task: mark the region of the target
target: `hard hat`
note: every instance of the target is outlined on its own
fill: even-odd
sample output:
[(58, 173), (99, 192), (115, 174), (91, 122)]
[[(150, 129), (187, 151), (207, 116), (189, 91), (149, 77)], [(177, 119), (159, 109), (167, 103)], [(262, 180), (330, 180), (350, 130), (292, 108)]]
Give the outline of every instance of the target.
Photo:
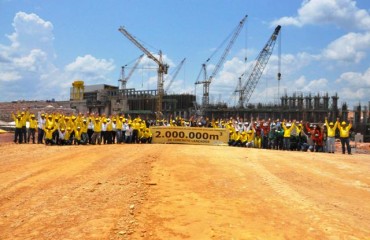
[(44, 117), (46, 115), (43, 113), (42, 112), (41, 117)]
[(329, 126), (333, 126), (334, 124), (335, 123), (331, 122), (330, 121)]
[(19, 114), (18, 113), (17, 118), (21, 118), (21, 115)]
[(61, 131), (65, 131), (65, 129), (63, 128), (61, 128)]
[(346, 122), (344, 121), (342, 121), (341, 125), (346, 125)]
[(77, 129), (80, 129), (82, 127), (78, 126)]
[(252, 133), (252, 130), (248, 130), (248, 133)]
[(68, 127), (67, 130), (71, 130), (71, 127)]
[(35, 118), (35, 114), (33, 114), (32, 113), (31, 118)]
[(23, 111), (20, 113), (23, 115), (26, 113)]
[(302, 127), (302, 124), (298, 124), (299, 127)]

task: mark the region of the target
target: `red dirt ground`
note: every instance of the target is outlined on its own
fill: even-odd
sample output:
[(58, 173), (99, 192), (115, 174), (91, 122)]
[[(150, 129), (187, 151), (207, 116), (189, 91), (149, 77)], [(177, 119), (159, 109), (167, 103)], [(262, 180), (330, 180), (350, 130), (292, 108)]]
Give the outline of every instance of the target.
[(352, 155), (277, 151), (215, 146), (159, 144), (75, 146), (48, 146), (33, 144), (11, 144), (12, 135), (0, 133), (0, 239), (331, 239), (370, 239), (370, 155), (356, 153)]

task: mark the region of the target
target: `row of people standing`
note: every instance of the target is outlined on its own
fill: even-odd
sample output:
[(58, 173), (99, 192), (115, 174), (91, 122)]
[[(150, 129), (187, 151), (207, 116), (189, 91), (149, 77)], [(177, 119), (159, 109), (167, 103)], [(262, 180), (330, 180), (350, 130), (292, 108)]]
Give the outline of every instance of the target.
[(280, 123), (279, 119), (275, 121), (267, 120), (269, 121), (260, 121), (258, 120), (254, 122), (252, 117), (251, 122), (243, 122), (230, 120), (225, 125), (223, 121), (215, 121), (215, 125), (218, 127), (224, 127), (229, 129), (230, 135), (229, 145), (234, 146), (242, 146), (268, 149), (309, 151), (335, 153), (335, 142), (337, 131), (339, 131), (339, 136), (342, 146), (342, 153), (344, 154), (347, 148), (348, 154), (351, 154), (350, 139), (350, 133), (352, 126), (352, 122), (348, 123), (344, 121), (340, 122), (339, 117), (336, 122), (328, 122), (327, 117), (324, 124), (311, 124), (307, 122), (288, 121), (284, 120)]
[[(14, 143), (28, 143), (32, 137), (32, 143), (36, 143), (36, 131), (37, 133), (37, 143), (41, 144), (54, 145), (85, 144), (102, 144), (125, 143), (151, 143), (152, 139), (152, 135), (148, 125), (144, 120), (140, 119), (140, 116), (132, 120), (122, 115), (114, 115), (107, 117), (103, 115), (92, 114), (87, 116), (81, 114), (68, 116), (60, 113), (44, 113), (38, 112), (37, 117), (28, 111), (24, 111), (13, 114), (16, 126), (15, 130), (14, 139)], [(29, 122), (28, 135), (27, 140), (26, 122)]]

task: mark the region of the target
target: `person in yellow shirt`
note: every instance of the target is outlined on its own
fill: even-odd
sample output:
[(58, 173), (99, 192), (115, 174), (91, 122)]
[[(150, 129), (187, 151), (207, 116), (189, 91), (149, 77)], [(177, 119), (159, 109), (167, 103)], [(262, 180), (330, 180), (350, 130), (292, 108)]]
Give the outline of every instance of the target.
[(116, 140), (117, 144), (119, 144), (123, 142), (123, 131), (122, 133), (123, 129), (123, 116), (116, 116), (115, 121), (116, 119)]
[(141, 142), (144, 143), (151, 143), (152, 141), (152, 134), (150, 130), (150, 128), (146, 128), (144, 131), (143, 136), (141, 139)]
[(85, 145), (86, 143), (86, 142), (82, 140), (82, 133), (83, 135), (82, 128), (79, 126), (78, 125), (74, 131), (74, 144), (80, 145), (81, 144)]
[(30, 114), (28, 110), (26, 111), (22, 111), (21, 114), (22, 130), (22, 134), (23, 142), (26, 143), (27, 141), (27, 130), (26, 123), (29, 118), (29, 114)]
[(100, 118), (96, 117), (95, 118), (93, 129), (92, 139), (92, 143), (94, 146), (97, 142), (100, 146), (101, 142), (101, 138), (102, 124)]
[(248, 141), (247, 134), (244, 130), (241, 134), (240, 141), (240, 146), (242, 147), (246, 147), (247, 141)]
[(329, 123), (327, 117), (325, 117), (325, 122), (327, 129), (327, 149), (328, 153), (335, 153), (335, 136), (336, 130), (338, 126), (338, 122), (335, 123), (335, 124), (332, 122)]
[(29, 144), (31, 136), (32, 138), (32, 143), (35, 144), (35, 135), (36, 129), (38, 124), (36, 118), (35, 119), (35, 114), (31, 114), (29, 120), (28, 138), (27, 141)]
[(88, 140), (88, 126), (87, 119), (85, 118), (83, 118), (81, 125), (81, 132), (82, 130), (81, 141), (84, 143), (82, 144), (87, 144)]
[(22, 123), (22, 118), (21, 114), (14, 115), (16, 114), (12, 113), (12, 116), (15, 123), (15, 130), (14, 139), (14, 143), (18, 143), (17, 142), (20, 144), (23, 143), (23, 139), (22, 128), (23, 124)]
[(44, 132), (45, 130), (45, 144), (48, 145), (54, 145), (55, 143), (53, 139), (53, 134), (55, 130), (54, 125), (48, 125), (47, 127), (46, 125)]
[(337, 118), (337, 125), (340, 133), (340, 137), (342, 148), (342, 153), (345, 154), (345, 149), (347, 146), (347, 150), (348, 154), (351, 154), (351, 148), (349, 143), (350, 139), (349, 140), (350, 134), (350, 130), (352, 127), (352, 120), (347, 126), (347, 123), (345, 121), (339, 122), (339, 118)]
[(254, 146), (255, 132), (254, 128), (252, 128), (248, 130), (247, 131), (246, 135), (247, 141), (245, 145), (245, 146), (249, 148), (253, 148)]
[(283, 146), (283, 150), (290, 150), (290, 143), (291, 133), (294, 128), (295, 130), (295, 120), (291, 123), (286, 123), (285, 119), (282, 124), (282, 126), (284, 130)]

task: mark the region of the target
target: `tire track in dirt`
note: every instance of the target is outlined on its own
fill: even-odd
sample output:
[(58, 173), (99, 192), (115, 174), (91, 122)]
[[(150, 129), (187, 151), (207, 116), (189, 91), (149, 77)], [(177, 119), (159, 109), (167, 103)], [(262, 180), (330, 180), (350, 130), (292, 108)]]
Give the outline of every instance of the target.
[[(322, 208), (323, 204), (322, 202), (317, 202), (317, 199), (314, 199), (307, 195), (300, 193), (301, 189), (295, 190), (296, 186), (290, 179), (283, 179), (270, 171), (264, 166), (272, 166), (271, 162), (249, 159), (247, 163), (268, 186), (282, 198), (281, 200), (287, 202), (284, 204), (292, 205), (307, 216), (312, 225), (309, 231), (315, 231), (319, 230), (323, 236), (330, 236), (330, 238), (340, 238), (344, 236), (351, 236), (351, 239), (359, 239), (351, 235), (352, 229), (348, 230), (346, 224), (336, 219), (336, 215), (334, 215)], [(290, 160), (289, 164), (291, 171), (298, 171), (297, 166), (301, 168), (306, 161), (297, 161), (293, 163)], [(286, 164), (286, 155), (280, 154), (280, 156), (276, 156), (275, 160), (280, 164)], [(312, 174), (318, 174), (315, 178), (320, 179), (321, 175), (316, 173), (317, 170), (311, 172), (305, 168)], [(263, 159), (264, 157), (262, 152), (259, 159)], [(331, 174), (324, 175), (327, 177)], [(355, 228), (357, 226), (351, 226)]]

